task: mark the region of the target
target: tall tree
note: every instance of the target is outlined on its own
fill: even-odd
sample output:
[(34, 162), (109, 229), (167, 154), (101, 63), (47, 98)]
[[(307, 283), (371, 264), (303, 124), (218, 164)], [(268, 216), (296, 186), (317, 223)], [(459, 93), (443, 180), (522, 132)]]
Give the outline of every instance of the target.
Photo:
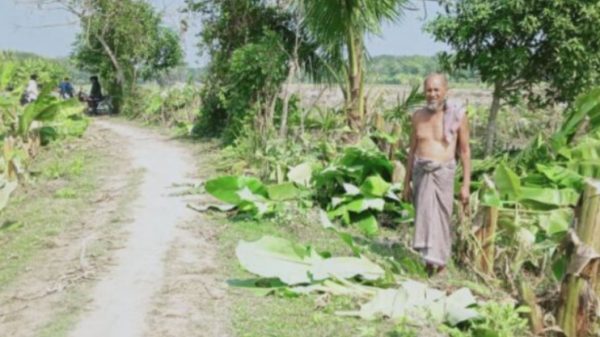
[(555, 102), (570, 102), (579, 94), (598, 81), (600, 68), (600, 31), (596, 28), (600, 19), (600, 2), (593, 0), (538, 0), (534, 1), (512, 0), (459, 0), (446, 3), (446, 13), (438, 15), (427, 28), (437, 40), (449, 44), (454, 51), (441, 53), (442, 63), (448, 71), (472, 69), (478, 72), (482, 81), (493, 87), (493, 97), (489, 112), (485, 150), (486, 155), (491, 154), (494, 143), (497, 115), (502, 105), (514, 102), (522, 97), (522, 93), (526, 91), (528, 103), (539, 106)]
[(162, 71), (182, 63), (183, 54), (177, 34), (168, 28), (161, 25), (161, 17), (150, 4), (142, 0), (96, 0), (91, 2), (79, 12), (83, 31), (78, 36), (75, 46), (74, 57), (81, 68), (99, 74), (108, 84), (108, 92), (114, 96), (118, 102), (131, 95), (134, 90), (137, 79), (141, 78), (146, 79), (159, 75)]
[(164, 71), (182, 63), (183, 54), (178, 35), (170, 29), (162, 25), (161, 17), (146, 0), (34, 0), (40, 9), (61, 8), (76, 16), (82, 28), (75, 44), (74, 56), (78, 64), (82, 69), (99, 74), (107, 85), (108, 93), (114, 97), (115, 108), (118, 110), (123, 99), (129, 97), (135, 88), (136, 80), (140, 78), (147, 79), (159, 75)]
[(310, 40), (304, 30), (298, 29), (296, 18), (287, 6), (267, 0), (187, 0), (188, 8), (202, 16), (202, 28), (199, 46), (201, 51), (208, 53), (210, 60), (207, 70), (206, 84), (202, 90), (203, 105), (201, 119), (197, 129), (205, 133), (220, 134), (226, 142), (232, 141), (241, 134), (251, 117), (255, 131), (263, 135), (273, 127), (274, 111), (282, 85), (289, 75), (290, 59), (297, 58), (297, 66), (310, 74), (317, 75), (322, 64), (316, 53), (318, 45)]
[(395, 21), (402, 15), (403, 5), (407, 4), (408, 0), (297, 0), (299, 9), (303, 14), (306, 25), (332, 61), (339, 62), (345, 58), (345, 65), (342, 69), (347, 81), (344, 88), (345, 101), (348, 125), (354, 130), (362, 130), (365, 110), (364, 101), (364, 86), (365, 52), (364, 39), (366, 33), (379, 34), (382, 21)]

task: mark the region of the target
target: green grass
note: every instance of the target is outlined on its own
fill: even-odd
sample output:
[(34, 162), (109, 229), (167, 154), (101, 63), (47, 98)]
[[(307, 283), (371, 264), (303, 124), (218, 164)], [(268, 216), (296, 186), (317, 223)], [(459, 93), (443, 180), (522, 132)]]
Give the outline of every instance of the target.
[(40, 155), (32, 168), (34, 175), (25, 185), (18, 188), (8, 205), (1, 215), (0, 226), (0, 244), (3, 248), (0, 257), (0, 290), (4, 289), (27, 266), (29, 261), (51, 242), (52, 238), (66, 230), (68, 226), (80, 220), (80, 210), (88, 206), (88, 201), (98, 186), (98, 173), (103, 165), (102, 159), (95, 154), (82, 148), (77, 148), (66, 150), (63, 143), (55, 143)]
[(87, 298), (82, 290), (77, 290), (69, 293), (62, 302), (60, 308), (54, 313), (53, 318), (50, 323), (37, 332), (37, 337), (54, 337), (65, 336), (77, 322), (81, 308), (81, 304), (84, 303)]

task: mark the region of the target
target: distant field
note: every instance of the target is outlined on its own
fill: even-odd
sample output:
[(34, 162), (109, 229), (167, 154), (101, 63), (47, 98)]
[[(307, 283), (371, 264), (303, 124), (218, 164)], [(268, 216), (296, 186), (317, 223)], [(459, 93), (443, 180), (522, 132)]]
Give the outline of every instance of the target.
[[(339, 87), (334, 86), (303, 84), (296, 84), (292, 89), (294, 93), (299, 94), (301, 101), (301, 107), (308, 107), (315, 106), (324, 107), (340, 107), (343, 103), (343, 96)], [(393, 106), (410, 92), (410, 87), (406, 85), (367, 85), (366, 88), (368, 106), (381, 105), (384, 107), (389, 107)], [(491, 90), (482, 87), (478, 88), (452, 88), (452, 84), (450, 84), (451, 91), (449, 92), (450, 98), (464, 101), (477, 106), (488, 106), (491, 101)]]

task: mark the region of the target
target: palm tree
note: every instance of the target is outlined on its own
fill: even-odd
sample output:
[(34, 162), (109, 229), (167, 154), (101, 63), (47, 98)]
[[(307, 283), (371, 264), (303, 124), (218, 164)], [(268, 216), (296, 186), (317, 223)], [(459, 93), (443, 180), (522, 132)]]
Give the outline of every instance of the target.
[(364, 37), (366, 33), (379, 34), (382, 21), (395, 21), (399, 19), (408, 0), (297, 0), (298, 6), (308, 30), (312, 33), (317, 41), (321, 44), (326, 57), (333, 61), (333, 64), (343, 64), (340, 70), (346, 79), (343, 89), (347, 121), (352, 130), (357, 131), (362, 129), (364, 116), (364, 58), (365, 54)]

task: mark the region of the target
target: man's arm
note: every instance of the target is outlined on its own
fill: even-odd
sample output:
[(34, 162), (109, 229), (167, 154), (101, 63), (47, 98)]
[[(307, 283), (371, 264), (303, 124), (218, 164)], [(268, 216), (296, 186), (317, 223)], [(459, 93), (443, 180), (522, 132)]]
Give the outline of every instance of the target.
[(411, 183), (413, 167), (414, 163), (414, 158), (417, 144), (416, 133), (416, 116), (418, 112), (415, 112), (412, 117), (411, 124), (411, 132), (410, 139), (409, 152), (406, 167), (406, 172), (404, 180), (403, 191), (403, 201), (412, 201), (412, 189), (410, 183)]
[(460, 195), (462, 203), (466, 205), (469, 201), (470, 190), (469, 190), (471, 178), (471, 166), (469, 138), (469, 126), (468, 117), (466, 113), (459, 128), (458, 137), (458, 150), (460, 159), (462, 164), (463, 172), (463, 183)]

